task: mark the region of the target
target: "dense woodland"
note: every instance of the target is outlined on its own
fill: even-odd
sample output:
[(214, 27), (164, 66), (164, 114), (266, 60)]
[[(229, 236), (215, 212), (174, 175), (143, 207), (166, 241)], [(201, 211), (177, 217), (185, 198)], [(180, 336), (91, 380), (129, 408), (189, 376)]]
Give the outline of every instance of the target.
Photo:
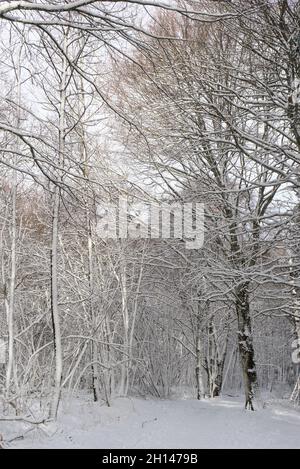
[[(0, 365), (1, 412), (9, 416), (24, 416), (33, 401), (39, 401), (47, 416), (56, 419), (60, 400), (80, 391), (111, 407), (116, 396), (151, 396), (157, 398), (190, 395), (202, 399), (226, 393), (245, 393), (245, 408), (256, 409), (256, 400), (265, 391), (299, 402), (300, 298), (300, 203), (299, 199), (300, 151), (300, 1), (292, 0), (172, 1), (164, 4), (159, 1), (112, 2), (84, 0), (12, 1), (0, 2), (0, 337), (6, 359)], [(188, 250), (183, 239), (140, 237), (109, 238), (99, 235), (99, 208), (114, 203), (125, 196), (133, 207), (146, 203), (203, 203), (205, 207), (204, 247)]]

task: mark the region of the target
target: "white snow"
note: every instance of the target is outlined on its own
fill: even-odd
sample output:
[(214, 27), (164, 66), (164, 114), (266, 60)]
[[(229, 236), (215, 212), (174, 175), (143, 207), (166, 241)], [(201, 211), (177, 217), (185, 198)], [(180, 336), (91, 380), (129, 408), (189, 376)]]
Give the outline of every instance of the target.
[[(225, 397), (201, 402), (192, 399), (170, 400), (116, 399), (111, 409), (80, 398), (65, 402), (57, 424), (46, 424), (27, 433), (24, 439), (12, 442), (7, 446), (14, 448), (177, 448), (300, 448), (300, 409), (282, 401), (269, 402), (266, 407), (255, 412), (245, 411), (241, 399)], [(0, 422), (0, 432), (6, 440), (22, 432), (31, 427), (18, 423)]]

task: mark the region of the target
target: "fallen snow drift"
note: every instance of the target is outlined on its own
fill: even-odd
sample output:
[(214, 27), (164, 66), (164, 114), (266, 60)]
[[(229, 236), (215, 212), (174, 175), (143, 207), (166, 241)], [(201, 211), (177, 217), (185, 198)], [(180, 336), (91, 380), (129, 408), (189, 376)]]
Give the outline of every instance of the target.
[[(220, 398), (201, 402), (194, 400), (163, 400), (117, 399), (112, 407), (108, 408), (82, 399), (73, 399), (70, 403), (65, 402), (61, 410), (58, 425), (50, 424), (45, 427), (32, 429), (23, 439), (10, 443), (10, 448), (300, 448), (300, 411), (288, 404), (270, 403), (263, 409), (256, 412), (243, 411), (242, 400), (234, 398)], [(30, 428), (23, 425), (22, 429), (19, 423), (0, 422), (0, 432), (5, 437), (20, 434)]]

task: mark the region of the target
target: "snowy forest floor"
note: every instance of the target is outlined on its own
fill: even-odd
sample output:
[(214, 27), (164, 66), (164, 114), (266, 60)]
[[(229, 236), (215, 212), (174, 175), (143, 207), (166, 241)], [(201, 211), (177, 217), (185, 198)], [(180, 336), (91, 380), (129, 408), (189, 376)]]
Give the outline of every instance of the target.
[(171, 400), (134, 399), (124, 398), (116, 399), (110, 408), (80, 398), (64, 401), (57, 424), (47, 424), (44, 428), (34, 427), (18, 422), (0, 422), (0, 432), (7, 441), (19, 434), (25, 434), (24, 438), (8, 443), (7, 447), (14, 448), (200, 448), (300, 448), (300, 409), (285, 401), (268, 401), (259, 411), (251, 412), (243, 410), (243, 399), (224, 397), (200, 402), (193, 399)]

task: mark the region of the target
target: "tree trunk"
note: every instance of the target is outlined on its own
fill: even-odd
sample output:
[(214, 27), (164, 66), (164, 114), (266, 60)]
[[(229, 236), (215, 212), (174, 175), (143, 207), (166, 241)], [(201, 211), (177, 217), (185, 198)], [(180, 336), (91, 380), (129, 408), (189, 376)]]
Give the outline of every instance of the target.
[(254, 411), (254, 406), (255, 389), (257, 386), (257, 377), (255, 364), (253, 343), (251, 323), (250, 313), (248, 283), (244, 283), (237, 288), (236, 293), (236, 307), (238, 322), (238, 344), (243, 377), (245, 396), (245, 408)]
[[(5, 301), (7, 314), (8, 334), (8, 361), (6, 373), (6, 398), (9, 399), (10, 389), (12, 376), (14, 369), (14, 326), (15, 304), (16, 267), (17, 229), (17, 215), (16, 211), (17, 193), (17, 173), (15, 169), (13, 169), (12, 192), (12, 216), (11, 239), (11, 261), (10, 274), (9, 297), (6, 296)], [(16, 126), (20, 128), (21, 118), (21, 56), (23, 44), (21, 44), (18, 52), (17, 71), (16, 69), (17, 81), (17, 104), (18, 106), (17, 111)], [(17, 167), (17, 157), (15, 154), (14, 159), (14, 167)], [(16, 144), (17, 152), (19, 148), (19, 144), (17, 140)], [(17, 378), (15, 372), (15, 382), (17, 387)]]
[(9, 298), (6, 297), (5, 300), (7, 315), (8, 331), (8, 361), (6, 373), (6, 398), (9, 399), (11, 381), (14, 363), (14, 321), (15, 299), (15, 289), (16, 267), (16, 172), (14, 171), (13, 181), (12, 196), (12, 221), (11, 244), (11, 264), (10, 275)]
[[(295, 279), (299, 280), (298, 269), (296, 273), (292, 271), (292, 287), (293, 285), (292, 294), (293, 321), (294, 331), (293, 331), (297, 347), (300, 347), (300, 289), (296, 285)], [(291, 399), (297, 402), (300, 402), (300, 387), (299, 385), (300, 381), (299, 368), (299, 364), (295, 364), (294, 366), (295, 382), (295, 386), (292, 393)], [(290, 260), (291, 267), (293, 265), (293, 259), (291, 255)]]
[[(58, 408), (60, 399), (63, 362), (60, 323), (59, 307), (58, 302), (58, 245), (59, 223), (60, 199), (60, 190), (58, 185), (55, 185), (54, 192), (52, 223), (51, 261), (51, 309), (53, 332), (54, 342), (55, 368), (54, 389), (50, 411), (50, 419), (57, 419)], [(60, 84), (59, 119), (58, 144), (58, 164), (64, 162), (65, 144), (65, 115), (66, 97), (67, 75), (67, 61), (65, 55), (62, 60), (61, 80)], [(66, 54), (67, 48), (67, 32), (64, 32), (63, 49)]]
[(217, 340), (215, 327), (212, 318), (209, 323), (208, 330), (208, 355), (206, 361), (209, 385), (210, 396), (214, 398), (220, 396), (222, 388), (223, 382), (223, 376), (226, 353), (227, 349), (228, 337), (228, 330), (225, 339), (225, 343), (224, 350), (220, 352)]
[[(92, 230), (90, 218), (90, 213), (88, 207), (86, 209), (86, 219), (88, 234), (88, 271), (89, 293), (89, 305), (88, 303), (90, 318), (91, 316), (92, 330), (93, 337), (96, 333), (97, 325), (95, 313), (93, 305), (94, 286), (93, 273), (93, 249)], [(98, 357), (98, 345), (96, 341), (92, 339), (91, 344), (92, 368), (92, 381), (93, 397), (95, 402), (99, 401), (100, 397), (99, 387), (99, 380)]]
[(52, 322), (54, 341), (55, 367), (54, 392), (53, 391), (52, 401), (50, 409), (50, 419), (56, 419), (58, 410), (61, 389), (62, 369), (62, 350), (58, 299), (57, 259), (58, 255), (58, 233), (59, 217), (60, 195), (58, 186), (55, 186), (52, 224), (52, 233), (51, 256), (51, 308)]
[[(96, 333), (97, 329), (97, 322), (93, 305), (94, 286), (93, 273), (93, 249), (92, 230), (89, 211), (87, 206), (87, 211), (86, 216), (87, 216), (88, 242), (88, 271), (89, 293), (89, 300), (88, 304), (89, 312), (91, 320), (92, 328), (92, 336), (94, 337)], [(92, 373), (92, 386), (94, 403), (100, 400), (100, 388), (99, 369), (98, 362), (99, 358), (98, 349), (98, 344), (95, 339), (91, 341)]]
[(203, 375), (202, 351), (201, 336), (201, 302), (198, 298), (196, 325), (196, 370), (195, 368), (196, 374), (197, 396), (197, 400), (201, 400), (205, 398), (205, 391)]

